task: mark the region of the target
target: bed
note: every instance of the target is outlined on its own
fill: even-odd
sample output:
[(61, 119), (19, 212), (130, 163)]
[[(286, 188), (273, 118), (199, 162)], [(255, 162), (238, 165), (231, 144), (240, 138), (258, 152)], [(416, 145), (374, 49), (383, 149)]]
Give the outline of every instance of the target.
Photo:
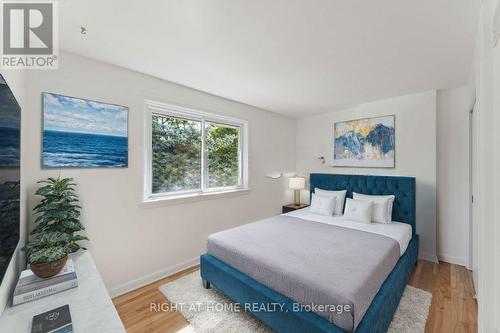
[[(278, 332), (386, 332), (388, 328), (418, 256), (418, 236), (415, 232), (415, 178), (403, 177), (324, 174), (311, 174), (310, 179), (311, 194), (317, 188), (328, 190), (338, 190), (347, 189), (347, 197), (352, 197), (353, 192), (377, 195), (395, 194), (392, 220), (397, 222), (390, 227), (382, 226), (372, 230), (346, 228), (341, 219), (330, 219), (323, 221), (306, 210), (302, 210), (232, 229), (209, 236), (208, 253), (201, 256), (201, 277), (206, 288), (212, 285), (236, 302), (252, 305), (245, 309)], [(300, 307), (296, 304), (309, 304), (349, 306), (349, 311)]]

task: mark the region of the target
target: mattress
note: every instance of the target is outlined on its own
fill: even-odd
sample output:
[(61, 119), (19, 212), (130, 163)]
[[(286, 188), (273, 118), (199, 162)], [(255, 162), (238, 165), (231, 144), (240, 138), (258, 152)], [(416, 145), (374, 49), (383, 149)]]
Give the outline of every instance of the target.
[(330, 223), (318, 223), (288, 215), (282, 215), (216, 233), (209, 236), (206, 249), (209, 254), (271, 289), (293, 300), (299, 306), (309, 306), (310, 310), (348, 332), (355, 330), (382, 284), (395, 266), (400, 256), (400, 243), (391, 237), (377, 233), (348, 228)]
[(375, 223), (365, 224), (347, 220), (342, 216), (325, 216), (313, 213), (310, 211), (310, 207), (305, 207), (307, 208), (296, 210), (282, 215), (295, 217), (311, 221), (335, 225), (342, 227), (364, 231), (389, 237), (397, 241), (400, 247), (400, 255), (404, 254), (412, 237), (412, 228), (410, 224), (393, 221), (392, 223)]

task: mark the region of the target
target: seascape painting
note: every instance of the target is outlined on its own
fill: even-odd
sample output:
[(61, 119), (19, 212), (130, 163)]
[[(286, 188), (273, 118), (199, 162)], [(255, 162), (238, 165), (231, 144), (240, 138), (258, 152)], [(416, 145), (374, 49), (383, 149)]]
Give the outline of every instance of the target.
[(66, 167), (85, 168), (115, 168), (128, 166), (128, 111), (127, 107), (49, 93), (43, 93), (43, 148), (42, 165), (46, 168), (62, 168)]
[(9, 87), (1, 75), (0, 76), (0, 143), (0, 168), (19, 168), (20, 162), (20, 119), (21, 115), (20, 108), (16, 100)]
[(347, 167), (378, 167), (393, 168), (395, 165), (395, 117), (392, 115), (382, 117), (361, 119), (335, 123), (334, 126), (334, 152), (333, 165)]

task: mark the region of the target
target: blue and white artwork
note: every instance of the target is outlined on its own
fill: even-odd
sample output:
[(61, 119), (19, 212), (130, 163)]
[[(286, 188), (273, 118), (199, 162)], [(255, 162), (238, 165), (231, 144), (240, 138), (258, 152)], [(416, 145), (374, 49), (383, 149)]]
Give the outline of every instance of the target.
[(128, 111), (127, 107), (49, 93), (43, 93), (43, 152), (42, 161), (43, 167), (52, 168), (74, 167), (79, 168), (107, 168), (128, 167)]
[(334, 123), (334, 153), (333, 166), (356, 167), (382, 167), (391, 168), (395, 166), (395, 116), (387, 116), (354, 120), (343, 122)]

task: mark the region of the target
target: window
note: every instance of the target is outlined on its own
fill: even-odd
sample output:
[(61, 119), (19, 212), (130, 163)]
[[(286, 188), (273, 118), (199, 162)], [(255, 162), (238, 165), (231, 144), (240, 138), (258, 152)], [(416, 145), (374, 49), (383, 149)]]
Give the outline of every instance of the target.
[(201, 188), (201, 160), (202, 156), (201, 151), (202, 147), (201, 132), (201, 122), (186, 119), (171, 117), (152, 113), (152, 193), (164, 193), (180, 191), (189, 191)]
[(205, 122), (206, 171), (208, 188), (222, 188), (230, 186), (240, 186), (239, 153), (239, 144), (240, 128), (217, 123)]
[(246, 173), (246, 141), (245, 137), (247, 125), (245, 121), (180, 107), (150, 101), (146, 101), (147, 146), (145, 188), (145, 199), (171, 198), (239, 191), (246, 188), (247, 180)]

